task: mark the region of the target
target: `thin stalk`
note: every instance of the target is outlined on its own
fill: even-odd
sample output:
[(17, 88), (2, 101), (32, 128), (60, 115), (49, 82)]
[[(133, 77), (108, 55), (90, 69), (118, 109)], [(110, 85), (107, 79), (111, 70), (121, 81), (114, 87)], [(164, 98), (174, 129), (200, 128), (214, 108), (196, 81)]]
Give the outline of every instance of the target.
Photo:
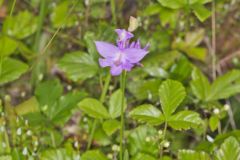
[(216, 7), (215, 0), (213, 0), (212, 3), (212, 47), (211, 51), (212, 61), (212, 76), (213, 80), (216, 79)]
[(53, 147), (54, 147), (55, 149), (56, 145), (54, 134), (52, 131), (50, 134)]
[(186, 32), (189, 32), (190, 28), (190, 15), (191, 13), (190, 4), (189, 0), (187, 0), (187, 23)]
[(6, 146), (6, 152), (9, 153), (11, 152), (11, 147), (10, 146), (9, 139), (7, 131), (7, 129), (8, 128), (4, 127), (4, 138)]
[[(102, 93), (101, 94), (100, 98), (100, 102), (103, 103), (105, 99), (107, 91), (108, 90), (111, 78), (111, 74), (109, 73), (106, 78)], [(89, 139), (88, 138), (87, 150), (89, 150), (91, 146), (93, 138), (94, 133), (96, 128), (97, 120), (98, 119), (94, 119), (94, 120), (91, 131)]]
[(121, 121), (120, 136), (120, 160), (123, 160), (123, 148), (124, 132), (124, 103), (125, 95), (124, 97), (126, 82), (126, 71), (124, 71), (121, 75), (121, 80), (120, 87), (122, 92), (121, 107)]
[[(164, 124), (163, 136), (162, 141), (163, 142), (164, 142), (166, 134), (167, 129), (167, 125), (168, 125), (166, 121)], [(163, 155), (163, 144), (161, 144), (160, 149), (160, 159), (162, 159)]]
[(11, 8), (9, 16), (11, 17), (13, 13), (15, 7), (16, 1), (17, 0), (14, 0), (12, 5)]
[(46, 0), (41, 0), (40, 3), (41, 3), (40, 6), (40, 11), (39, 15), (40, 15), (38, 19), (38, 24), (37, 31), (35, 36), (34, 51), (37, 53), (39, 50), (39, 45), (41, 33), (43, 26), (44, 19), (46, 14)]
[(110, 1), (111, 5), (112, 19), (114, 25), (118, 24), (117, 23), (116, 18), (116, 9), (115, 0), (112, 0)]

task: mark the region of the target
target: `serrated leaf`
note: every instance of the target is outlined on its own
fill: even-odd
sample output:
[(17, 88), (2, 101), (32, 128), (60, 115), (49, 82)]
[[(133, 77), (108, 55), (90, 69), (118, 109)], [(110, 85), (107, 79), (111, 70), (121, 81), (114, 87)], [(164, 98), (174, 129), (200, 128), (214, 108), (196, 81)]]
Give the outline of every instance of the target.
[(202, 22), (203, 22), (208, 18), (211, 16), (211, 11), (208, 10), (204, 5), (200, 4), (195, 4), (190, 7), (192, 8), (194, 13), (198, 19)]
[(18, 60), (17, 60), (10, 58), (4, 58), (2, 61), (2, 68), (0, 68), (0, 85), (1, 85), (6, 83), (17, 79), (24, 73), (28, 70), (28, 65)]
[(228, 137), (230, 138), (227, 138), (221, 146), (219, 150), (216, 153), (216, 159), (219, 160), (239, 160), (240, 158), (240, 146), (238, 141), (233, 137)]
[(108, 160), (108, 159), (103, 153), (98, 150), (91, 150), (89, 151), (88, 151), (82, 154), (81, 160), (94, 160), (92, 159), (97, 160)]
[[(115, 91), (112, 95), (111, 95), (109, 103), (109, 113), (111, 117), (112, 118), (116, 118), (120, 116), (121, 114), (121, 103), (122, 91), (120, 90)], [(124, 101), (124, 112), (126, 108), (127, 107), (126, 100), (125, 98)]]
[(191, 88), (194, 94), (197, 98), (201, 100), (205, 100), (208, 96), (210, 92), (210, 84), (206, 76), (204, 75), (203, 74), (199, 69), (195, 68), (194, 69), (192, 73), (192, 80), (190, 84), (191, 86)]
[(84, 111), (85, 113), (94, 118), (102, 119), (103, 118), (109, 118), (110, 116), (106, 109), (101, 102), (95, 99), (91, 98), (85, 98), (85, 99), (81, 101), (78, 105), (80, 109)]
[(0, 56), (4, 57), (13, 54), (16, 49), (18, 45), (18, 42), (15, 40), (6, 36), (1, 36), (0, 39)]
[(177, 113), (176, 114), (171, 116), (167, 122), (168, 122), (168, 125), (177, 130), (184, 130), (189, 129), (193, 127), (196, 127), (201, 124), (201, 120), (202, 121), (199, 114), (195, 112), (191, 111), (181, 111)]
[(209, 125), (212, 132), (216, 130), (218, 127), (219, 122), (219, 118), (218, 117), (213, 115), (213, 116), (210, 117), (209, 121)]
[(211, 91), (209, 96), (207, 97), (206, 98), (207, 101), (211, 101), (221, 99), (228, 98), (233, 95), (240, 92), (240, 71), (238, 70), (232, 70), (222, 76), (218, 77), (213, 83), (211, 87)]
[(162, 109), (166, 119), (168, 119), (173, 112), (175, 112), (176, 108), (178, 107), (185, 97), (186, 95), (185, 89), (181, 83), (177, 81), (171, 80), (165, 80), (161, 85), (159, 89), (160, 102), (162, 107)]
[(201, 151), (202, 152), (198, 152), (193, 150), (179, 150), (178, 153), (178, 160), (211, 160), (210, 156), (206, 153)]
[(37, 27), (37, 19), (33, 14), (28, 11), (22, 11), (24, 12), (20, 12), (15, 16), (7, 17), (5, 21), (4, 20), (3, 29), (3, 33), (5, 33), (7, 35), (14, 37), (18, 39), (21, 39), (25, 38), (29, 36), (35, 32)]
[(148, 123), (154, 125), (159, 125), (164, 122), (164, 118), (160, 110), (159, 110), (153, 106), (149, 104), (144, 104), (146, 105), (142, 105), (135, 108), (130, 112), (130, 116), (135, 119), (139, 121)]
[(120, 122), (116, 120), (112, 119), (114, 120), (108, 120), (102, 123), (104, 124), (102, 125), (103, 127), (103, 129), (109, 137), (111, 135), (120, 128)]
[(63, 70), (71, 80), (76, 81), (81, 80), (85, 80), (94, 76), (95, 76), (98, 70), (98, 66), (91, 56), (89, 54), (85, 53), (79, 51), (79, 52), (68, 53), (60, 60), (58, 64), (59, 68)]
[[(35, 95), (40, 105), (40, 108), (43, 110), (47, 111), (50, 108), (48, 107), (54, 107), (54, 103), (56, 103), (56, 102), (61, 95), (63, 91), (63, 88), (59, 81), (60, 80), (54, 79), (56, 80), (49, 80), (41, 83), (37, 86), (35, 91)], [(49, 112), (45, 112), (47, 113)]]

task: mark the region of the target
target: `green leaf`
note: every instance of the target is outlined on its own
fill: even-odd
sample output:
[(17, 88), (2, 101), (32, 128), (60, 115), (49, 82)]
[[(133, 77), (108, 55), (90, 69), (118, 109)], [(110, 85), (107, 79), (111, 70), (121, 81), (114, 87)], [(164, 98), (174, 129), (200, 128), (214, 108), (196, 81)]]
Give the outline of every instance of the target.
[(162, 5), (156, 4), (150, 4), (152, 5), (148, 5), (144, 10), (142, 14), (145, 16), (153, 16), (151, 15), (159, 14), (162, 7), (160, 6)]
[(6, 155), (4, 156), (0, 156), (0, 160), (12, 160), (12, 157), (10, 155)]
[(139, 153), (130, 160), (158, 160), (156, 158), (148, 154), (144, 153)]
[(37, 27), (37, 19), (34, 15), (27, 11), (22, 11), (24, 12), (19, 12), (18, 15), (12, 17), (8, 16), (4, 22), (3, 27), (3, 33), (5, 33), (7, 35), (14, 37), (18, 39), (23, 39), (29, 36), (35, 32)]
[(170, 79), (165, 81), (161, 84), (161, 85), (159, 89), (160, 102), (162, 107), (162, 109), (166, 119), (168, 119), (173, 112), (175, 112), (176, 108), (178, 107), (185, 97), (186, 95), (185, 89), (181, 83), (177, 81), (171, 80)]
[(143, 100), (147, 99), (152, 100), (152, 99), (154, 100), (158, 99), (158, 89), (161, 83), (161, 80), (157, 79), (151, 79), (142, 81), (144, 80), (133, 81), (129, 83), (128, 84), (127, 86), (131, 93), (139, 100)]
[(219, 118), (218, 117), (213, 115), (213, 116), (210, 117), (209, 121), (209, 125), (212, 132), (216, 130), (218, 128), (219, 122)]
[(201, 22), (203, 22), (212, 15), (211, 14), (211, 13), (204, 5), (200, 4), (195, 4), (190, 7), (192, 8), (194, 13)]
[(67, 75), (71, 80), (76, 81), (81, 80), (85, 80), (94, 76), (95, 76), (98, 70), (98, 66), (91, 56), (86, 53), (85, 53), (78, 51), (79, 52), (68, 53), (59, 61), (58, 65)]
[(76, 15), (69, 15), (70, 5), (71, 5), (70, 1), (63, 1), (63, 2), (57, 5), (54, 9), (51, 15), (51, 21), (53, 25), (54, 28), (62, 27), (66, 28), (64, 27), (70, 27), (74, 26), (78, 24), (77, 17)]
[(159, 3), (165, 7), (173, 9), (179, 9), (183, 7), (184, 7), (185, 3), (184, 1), (186, 0), (158, 0)]
[(10, 58), (4, 58), (2, 62), (2, 68), (0, 68), (0, 85), (4, 84), (6, 83), (17, 79), (24, 73), (28, 70), (28, 65), (18, 60), (17, 60)]
[(136, 155), (139, 153), (143, 153), (148, 154), (155, 157), (155, 156), (159, 155), (159, 153), (158, 142), (154, 140), (148, 141), (146, 141), (146, 137), (153, 137), (157, 135), (157, 131), (154, 127), (146, 125), (144, 126), (140, 126), (131, 131), (128, 137), (128, 150), (130, 155)]
[(193, 93), (198, 99), (203, 100), (207, 99), (208, 96), (210, 91), (210, 85), (208, 80), (206, 76), (204, 76), (202, 72), (199, 69), (195, 68), (194, 69), (192, 73), (192, 80), (190, 84), (191, 86), (191, 90), (192, 88)]
[(14, 107), (15, 111), (17, 114), (18, 115), (23, 115), (34, 112), (38, 112), (39, 110), (39, 105), (37, 99), (35, 97), (31, 97), (31, 98)]
[(109, 120), (108, 120), (104, 122), (103, 123), (103, 129), (106, 133), (109, 137), (110, 136), (116, 131), (120, 128), (120, 122), (116, 120), (112, 119), (114, 120), (111, 119)]
[(183, 130), (190, 129), (192, 127), (196, 127), (201, 124), (201, 120), (202, 121), (198, 113), (191, 111), (183, 111), (176, 113), (177, 114), (171, 116), (167, 122), (168, 122), (168, 125), (177, 130)]
[(78, 105), (80, 109), (84, 111), (85, 113), (94, 118), (100, 118), (98, 119), (105, 118), (109, 118), (110, 116), (106, 109), (101, 102), (95, 99), (91, 98), (85, 98), (85, 99), (81, 101)]
[(18, 45), (18, 42), (6, 36), (1, 36), (0, 39), (0, 45), (1, 43), (0, 48), (0, 56), (4, 57), (7, 56), (11, 55), (16, 49)]
[(228, 137), (230, 138), (227, 138), (221, 146), (219, 150), (216, 153), (216, 159), (219, 160), (239, 160), (240, 158), (240, 146), (238, 141), (233, 137)]
[(83, 154), (81, 158), (81, 160), (108, 160), (108, 159), (103, 153), (98, 150), (92, 150), (88, 151), (84, 153)]
[(135, 108), (130, 112), (130, 116), (135, 119), (139, 121), (148, 123), (154, 125), (159, 125), (164, 122), (164, 118), (160, 110), (159, 110), (153, 106), (149, 104), (144, 104), (146, 105), (142, 105)]
[(185, 42), (190, 46), (195, 47), (199, 45), (203, 40), (205, 36), (205, 32), (204, 29), (199, 29), (193, 32), (188, 32), (186, 35)]
[(47, 114), (49, 110), (49, 107), (54, 107), (54, 105), (58, 99), (61, 95), (63, 91), (63, 88), (59, 81), (60, 80), (54, 79), (56, 80), (49, 80), (41, 83), (37, 86), (35, 91), (35, 95), (40, 105), (41, 110), (44, 110)]
[[(121, 102), (122, 92), (120, 89), (116, 91), (111, 95), (109, 103), (109, 113), (112, 118), (116, 118), (120, 116), (121, 114)], [(124, 101), (124, 112), (126, 108), (127, 107), (126, 100), (125, 98)]]
[(78, 155), (78, 154), (71, 151), (69, 152), (68, 150), (64, 149), (50, 149), (48, 150), (47, 150), (41, 153), (40, 155), (40, 159), (43, 160), (75, 160), (80, 159), (80, 155)]
[(55, 123), (58, 123), (65, 124), (69, 119), (72, 114), (72, 110), (76, 107), (77, 107), (77, 103), (85, 97), (87, 95), (83, 92), (75, 92), (71, 93), (66, 94), (68, 95), (63, 96), (58, 100), (57, 105), (56, 107), (51, 107), (49, 110), (51, 120)]
[(178, 153), (178, 160), (211, 160), (210, 156), (206, 153), (201, 151), (202, 152), (198, 152), (193, 150), (179, 150)]
[(224, 75), (217, 78), (213, 83), (211, 87), (211, 92), (209, 96), (207, 97), (206, 98), (207, 101), (210, 101), (215, 100), (228, 98), (233, 95), (240, 92), (240, 71), (238, 70), (232, 70)]

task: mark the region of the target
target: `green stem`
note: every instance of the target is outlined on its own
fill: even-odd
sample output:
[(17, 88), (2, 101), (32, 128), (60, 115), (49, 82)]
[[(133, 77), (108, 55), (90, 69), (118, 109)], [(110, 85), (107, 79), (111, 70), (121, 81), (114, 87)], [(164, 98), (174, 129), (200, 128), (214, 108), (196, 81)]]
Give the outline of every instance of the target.
[(52, 131), (50, 134), (53, 147), (56, 148), (56, 144), (54, 134)]
[(111, 5), (112, 19), (114, 25), (116, 25), (117, 21), (116, 20), (116, 6), (115, 8), (116, 4), (115, 6), (115, 0), (112, 0), (110, 1)]
[(124, 101), (125, 95), (124, 97), (126, 82), (126, 71), (124, 71), (121, 75), (121, 83), (120, 85), (122, 93), (121, 106), (121, 121), (120, 136), (120, 160), (123, 160), (123, 148), (124, 132)]
[[(111, 78), (111, 74), (109, 73), (106, 78), (102, 93), (101, 94), (100, 98), (100, 102), (103, 103), (105, 99), (107, 93), (107, 89), (108, 90)], [(90, 136), (88, 140), (87, 149), (88, 150), (90, 149), (92, 142), (94, 133), (96, 128), (97, 120), (98, 119), (94, 119), (94, 120), (91, 131)]]
[(34, 51), (37, 52), (39, 51), (39, 46), (41, 31), (43, 27), (43, 24), (46, 13), (46, 0), (41, 0), (40, 5), (40, 11), (39, 15), (40, 15), (38, 19), (38, 26), (37, 31), (35, 36)]
[[(167, 129), (167, 125), (168, 125), (166, 121), (164, 124), (163, 136), (162, 141), (163, 142), (164, 142), (166, 134)], [(160, 150), (160, 159), (162, 159), (163, 155), (163, 144), (159, 144), (161, 145)]]
[(7, 129), (8, 128), (4, 127), (4, 138), (6, 146), (6, 152), (9, 153), (11, 152), (11, 147), (10, 146), (9, 139), (7, 131)]
[(12, 5), (11, 8), (9, 16), (11, 17), (13, 13), (15, 7), (16, 1), (17, 0), (14, 0)]

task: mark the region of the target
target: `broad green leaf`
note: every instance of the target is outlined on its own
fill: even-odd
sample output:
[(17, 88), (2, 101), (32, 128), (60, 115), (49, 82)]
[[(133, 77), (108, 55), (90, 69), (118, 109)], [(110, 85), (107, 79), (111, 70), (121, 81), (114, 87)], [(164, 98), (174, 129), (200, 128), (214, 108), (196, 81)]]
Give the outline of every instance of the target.
[(145, 153), (139, 153), (130, 160), (157, 160), (157, 158)]
[(48, 150), (47, 150), (41, 153), (40, 155), (40, 159), (43, 160), (80, 160), (80, 155), (78, 155), (78, 154), (71, 151), (70, 153), (68, 150), (64, 149), (50, 149)]
[(206, 153), (204, 152), (200, 152), (192, 150), (179, 150), (178, 153), (178, 160), (211, 160), (210, 156)]
[(179, 59), (178, 62), (171, 67), (170, 78), (183, 82), (184, 80), (188, 80), (188, 79), (190, 76), (193, 68), (192, 65), (187, 58), (184, 57), (184, 58)]
[(65, 124), (65, 122), (67, 122), (72, 114), (72, 110), (76, 107), (77, 107), (77, 103), (85, 97), (87, 95), (83, 92), (75, 92), (71, 93), (66, 94), (68, 95), (63, 96), (58, 100), (57, 105), (58, 106), (49, 108), (50, 117), (51, 119), (54, 123), (58, 123)]
[(74, 26), (78, 24), (77, 17), (76, 15), (69, 15), (70, 5), (71, 5), (71, 1), (63, 1), (63, 2), (57, 5), (54, 9), (51, 15), (51, 21), (53, 25), (54, 28), (63, 27), (70, 27)]
[(191, 111), (181, 111), (177, 113), (176, 114), (171, 116), (167, 122), (168, 122), (168, 125), (177, 130), (184, 130), (189, 129), (193, 127), (198, 127), (201, 123), (202, 121), (199, 114), (195, 112)]
[(79, 51), (79, 52), (68, 53), (59, 61), (58, 65), (67, 75), (70, 79), (74, 81), (85, 80), (94, 76), (95, 76), (98, 70), (98, 66), (91, 56), (89, 54), (85, 53)]
[(208, 80), (206, 76), (204, 75), (203, 74), (199, 69), (195, 68), (194, 69), (192, 73), (192, 80), (190, 84), (194, 95), (200, 100), (204, 100), (207, 99), (208, 96), (210, 92), (210, 85)]
[(120, 128), (120, 122), (119, 121), (112, 119), (114, 120), (111, 119), (109, 120), (108, 120), (104, 122), (103, 121), (102, 127), (103, 125), (103, 130), (105, 131), (108, 136), (110, 136), (116, 131)]
[(34, 112), (38, 112), (39, 110), (39, 105), (37, 99), (35, 97), (31, 97), (31, 98), (14, 107), (15, 111), (17, 114), (18, 115), (23, 115)]
[(195, 4), (190, 7), (192, 8), (194, 13), (198, 19), (202, 22), (203, 22), (208, 18), (211, 16), (211, 11), (208, 10), (204, 5), (200, 4)]
[(240, 71), (238, 70), (232, 70), (224, 75), (217, 78), (213, 83), (211, 87), (211, 91), (209, 96), (207, 97), (206, 98), (207, 101), (228, 98), (233, 95), (240, 92)]
[(143, 153), (148, 154), (155, 157), (155, 156), (159, 155), (159, 153), (158, 142), (154, 140), (154, 139), (150, 141), (146, 141), (146, 138), (149, 137), (153, 137), (157, 135), (157, 131), (154, 127), (146, 125), (144, 126), (140, 126), (131, 131), (129, 135), (128, 136), (128, 150), (130, 155), (137, 155), (137, 154), (142, 152)]
[(100, 118), (98, 119), (105, 118), (109, 118), (110, 115), (109, 114), (106, 109), (101, 102), (95, 99), (91, 98), (86, 98), (84, 99), (78, 104), (79, 108), (85, 112), (85, 113), (94, 118)]
[(185, 41), (189, 46), (195, 47), (199, 45), (202, 41), (204, 39), (205, 33), (204, 29), (199, 29), (193, 32), (189, 32), (186, 34)]
[(219, 118), (218, 117), (213, 115), (214, 116), (211, 116), (209, 120), (209, 124), (211, 131), (215, 131), (218, 127), (219, 123)]
[(170, 79), (165, 81), (161, 84), (161, 85), (159, 89), (160, 102), (162, 107), (162, 109), (166, 119), (168, 119), (171, 115), (176, 109), (180, 104), (182, 102), (186, 95), (185, 89), (181, 83), (177, 81), (171, 80)]
[(12, 160), (12, 156), (8, 155), (4, 155), (6, 156), (0, 156), (0, 160)]
[(160, 110), (159, 110), (153, 106), (149, 104), (144, 104), (146, 105), (142, 105), (135, 108), (130, 112), (130, 116), (135, 119), (139, 121), (148, 123), (154, 125), (159, 125), (164, 122), (164, 118)]
[(63, 88), (59, 81), (60, 80), (54, 79), (56, 80), (49, 80), (41, 83), (37, 86), (35, 91), (35, 95), (40, 105), (41, 110), (45, 111), (48, 115), (49, 107), (54, 107), (54, 105), (58, 99), (61, 95), (63, 91)]
[(28, 11), (22, 11), (24, 12), (19, 12), (16, 16), (10, 17), (10, 16), (5, 19), (3, 26), (3, 33), (5, 33), (7, 35), (14, 37), (18, 39), (23, 39), (29, 36), (35, 32), (37, 27), (37, 19), (33, 14)]
[(109, 160), (103, 153), (98, 150), (91, 150), (89, 151), (88, 151), (82, 154), (81, 160)]
[(143, 100), (147, 99), (156, 101), (158, 98), (158, 89), (161, 83), (161, 80), (157, 79), (151, 79), (147, 80), (141, 80), (129, 82), (127, 86), (130, 92), (139, 100)]
[(50, 123), (49, 125), (49, 120), (40, 112), (31, 112), (33, 113), (29, 113), (22, 116), (27, 120), (28, 120), (30, 126), (37, 127), (48, 127), (46, 126), (51, 125)]
[(10, 58), (4, 58), (2, 62), (2, 68), (0, 68), (0, 85), (1, 85), (6, 83), (17, 79), (24, 73), (28, 70), (28, 65), (18, 60), (17, 60)]
[(148, 5), (144, 10), (142, 13), (144, 16), (151, 16), (157, 14), (159, 14), (162, 7), (160, 6), (162, 5), (156, 4), (150, 4), (152, 5)]
[(238, 141), (233, 137), (230, 137), (226, 139), (223, 143), (220, 148), (216, 153), (216, 160), (239, 160), (240, 158), (240, 146)]
[(9, 55), (13, 54), (16, 49), (18, 45), (18, 42), (13, 39), (10, 38), (6, 36), (1, 36), (0, 39), (0, 45), (1, 43), (0, 48), (0, 56), (5, 57), (5, 56), (9, 56)]
[(173, 9), (180, 9), (180, 8), (184, 7), (185, 3), (186, 5), (185, 0), (158, 0), (159, 3), (165, 7)]
[(166, 24), (170, 24), (171, 28), (175, 28), (175, 27), (177, 23), (177, 18), (179, 14), (179, 11), (173, 9), (162, 7), (160, 11), (160, 19), (163, 26), (168, 25)]
[[(116, 118), (120, 116), (121, 114), (121, 100), (122, 94), (121, 90), (118, 90), (116, 91), (111, 95), (109, 103), (109, 113), (111, 117), (112, 118)], [(125, 98), (124, 101), (124, 112), (126, 108), (127, 107), (126, 100)]]

